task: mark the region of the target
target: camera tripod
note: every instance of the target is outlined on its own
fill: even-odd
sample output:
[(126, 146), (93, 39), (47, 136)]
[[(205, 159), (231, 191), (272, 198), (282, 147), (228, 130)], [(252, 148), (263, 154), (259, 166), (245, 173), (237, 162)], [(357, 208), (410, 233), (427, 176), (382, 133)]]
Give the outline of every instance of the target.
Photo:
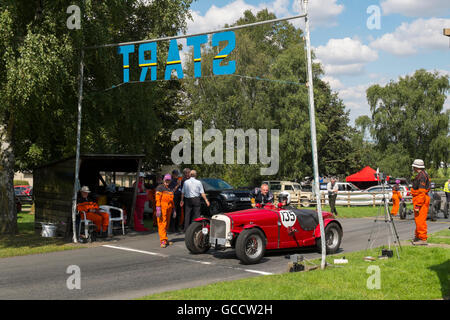
[[(400, 241), (399, 236), (396, 229), (395, 224), (390, 213), (388, 204), (388, 200), (386, 196), (386, 192), (383, 179), (379, 179), (379, 181), (382, 181), (382, 191), (383, 195), (382, 204), (380, 204), (378, 214), (375, 219), (372, 228), (371, 233), (368, 240), (368, 245), (367, 249), (372, 249), (374, 243), (378, 236), (379, 227), (377, 230), (377, 233), (374, 240), (373, 236), (375, 227), (377, 222), (382, 220), (384, 217), (384, 221), (388, 230), (388, 251), (382, 250), (383, 255), (387, 254), (388, 257), (392, 256), (391, 245), (391, 241), (395, 247), (397, 258), (400, 258), (399, 249), (401, 249)], [(385, 214), (381, 214), (381, 210), (383, 210)]]

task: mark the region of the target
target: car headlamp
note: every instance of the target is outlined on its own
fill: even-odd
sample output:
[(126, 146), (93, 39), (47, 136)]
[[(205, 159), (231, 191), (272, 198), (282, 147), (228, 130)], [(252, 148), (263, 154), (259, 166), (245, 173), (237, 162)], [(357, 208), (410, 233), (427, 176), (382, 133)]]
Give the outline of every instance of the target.
[(229, 241), (233, 240), (234, 236), (234, 233), (233, 232), (229, 232), (227, 235), (227, 240)]
[(230, 200), (236, 198), (236, 195), (233, 193), (220, 193), (220, 195), (224, 197), (226, 200)]

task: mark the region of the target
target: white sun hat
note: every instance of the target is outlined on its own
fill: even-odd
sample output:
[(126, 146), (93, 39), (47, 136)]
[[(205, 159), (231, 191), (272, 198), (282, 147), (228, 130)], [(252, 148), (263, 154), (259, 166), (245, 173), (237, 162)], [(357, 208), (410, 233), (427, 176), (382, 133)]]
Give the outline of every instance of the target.
[(425, 168), (424, 163), (424, 161), (420, 159), (416, 159), (416, 161), (415, 159), (412, 165), (412, 167), (420, 168), (421, 169)]

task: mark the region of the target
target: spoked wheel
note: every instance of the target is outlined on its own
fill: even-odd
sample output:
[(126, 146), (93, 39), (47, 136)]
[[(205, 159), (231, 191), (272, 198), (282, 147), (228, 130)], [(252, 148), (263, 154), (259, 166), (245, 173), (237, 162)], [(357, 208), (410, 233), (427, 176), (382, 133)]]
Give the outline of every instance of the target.
[[(336, 223), (329, 223), (325, 229), (325, 241), (326, 253), (328, 254), (332, 254), (337, 252), (340, 246), (341, 240), (342, 242), (342, 237), (343, 233), (341, 227)], [(319, 238), (317, 239), (316, 240), (316, 246), (319, 251), (323, 250), (322, 249), (321, 244), (321, 239)]]
[(259, 262), (263, 257), (265, 253), (266, 249), (266, 242), (264, 234), (258, 229), (255, 228), (242, 231), (238, 237), (236, 243), (236, 254), (243, 264), (254, 264)]
[(186, 231), (185, 244), (188, 249), (191, 253), (198, 254), (204, 253), (209, 250), (210, 246), (209, 240), (209, 236), (202, 233), (203, 225), (201, 222), (193, 222)]

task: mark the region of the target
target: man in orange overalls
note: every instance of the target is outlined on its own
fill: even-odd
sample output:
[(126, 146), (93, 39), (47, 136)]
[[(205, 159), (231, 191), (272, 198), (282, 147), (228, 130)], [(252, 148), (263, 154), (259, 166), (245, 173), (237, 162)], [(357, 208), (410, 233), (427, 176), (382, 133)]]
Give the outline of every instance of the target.
[(400, 180), (395, 180), (396, 184), (393, 186), (392, 191), (392, 200), (393, 204), (391, 212), (392, 215), (396, 216), (399, 210), (399, 207), (400, 201), (402, 198), (399, 185), (400, 184)]
[(96, 226), (96, 232), (102, 237), (107, 236), (108, 227), (109, 223), (109, 217), (108, 213), (100, 211), (100, 209), (97, 203), (93, 201), (89, 198), (89, 193), (91, 192), (87, 186), (83, 186), (80, 190), (81, 197), (77, 199), (77, 210), (80, 214), (82, 219), (84, 219), (84, 215), (86, 215), (86, 219), (91, 220)]
[(425, 170), (424, 162), (420, 159), (416, 159), (412, 165), (414, 170), (417, 174), (413, 181), (412, 186), (411, 193), (413, 197), (412, 201), (414, 209), (415, 221), (416, 225), (415, 236), (414, 240), (412, 242), (413, 245), (427, 245), (427, 226), (426, 221), (428, 214), (430, 199), (428, 193), (430, 189), (430, 179), (428, 175)]
[(170, 223), (170, 219), (172, 215), (175, 216), (176, 214), (174, 202), (174, 195), (173, 191), (169, 188), (169, 184), (173, 177), (170, 174), (166, 174), (163, 180), (163, 184), (159, 185), (156, 189), (156, 193), (155, 197), (156, 203), (156, 213), (158, 224), (158, 231), (160, 239), (160, 246), (163, 248), (167, 247), (168, 243), (167, 231), (169, 227)]

